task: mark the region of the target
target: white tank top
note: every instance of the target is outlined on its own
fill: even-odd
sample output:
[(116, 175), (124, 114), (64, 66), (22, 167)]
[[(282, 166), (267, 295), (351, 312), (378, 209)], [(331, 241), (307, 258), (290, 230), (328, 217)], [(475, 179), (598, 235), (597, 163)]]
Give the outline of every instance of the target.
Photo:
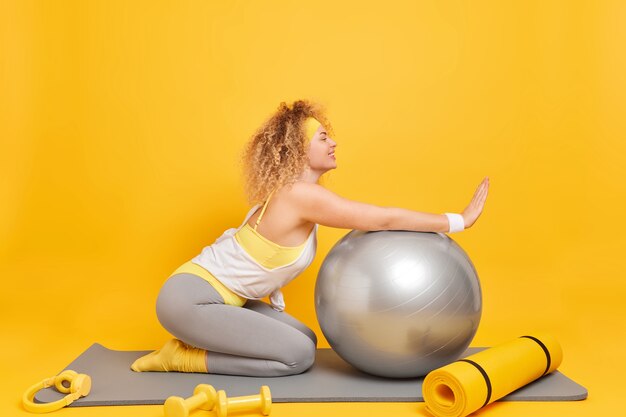
[(260, 299), (269, 295), (272, 307), (278, 311), (283, 311), (285, 307), (283, 296), (280, 289), (291, 281), (310, 265), (315, 255), (317, 242), (316, 235), (318, 224), (314, 226), (299, 257), (290, 263), (271, 269), (266, 268), (258, 263), (255, 259), (244, 250), (234, 237), (235, 233), (246, 224), (249, 219), (261, 205), (258, 204), (251, 208), (241, 225), (237, 228), (231, 228), (227, 230), (212, 244), (203, 248), (200, 254), (193, 258), (191, 262), (200, 265), (211, 273), (228, 288), (236, 294), (247, 299)]

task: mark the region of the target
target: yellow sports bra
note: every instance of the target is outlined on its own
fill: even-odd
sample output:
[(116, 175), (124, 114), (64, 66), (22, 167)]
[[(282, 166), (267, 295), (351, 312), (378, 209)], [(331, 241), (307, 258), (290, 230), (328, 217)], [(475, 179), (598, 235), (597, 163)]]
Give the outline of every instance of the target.
[(271, 269), (288, 264), (296, 260), (305, 248), (308, 239), (298, 246), (292, 247), (278, 245), (263, 236), (256, 230), (263, 216), (269, 201), (273, 193), (273, 190), (266, 201), (258, 218), (253, 228), (247, 222), (236, 232), (234, 236), (236, 240), (244, 249), (249, 254), (260, 264), (266, 268)]

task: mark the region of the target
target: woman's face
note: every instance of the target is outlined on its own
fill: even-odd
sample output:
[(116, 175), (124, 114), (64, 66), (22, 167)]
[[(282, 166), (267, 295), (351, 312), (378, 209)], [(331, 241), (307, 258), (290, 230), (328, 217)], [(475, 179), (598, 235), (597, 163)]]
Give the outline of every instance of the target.
[(310, 141), (308, 150), (309, 164), (311, 170), (323, 173), (337, 167), (335, 156), (335, 148), (337, 144), (328, 136), (324, 127), (320, 125), (319, 127)]

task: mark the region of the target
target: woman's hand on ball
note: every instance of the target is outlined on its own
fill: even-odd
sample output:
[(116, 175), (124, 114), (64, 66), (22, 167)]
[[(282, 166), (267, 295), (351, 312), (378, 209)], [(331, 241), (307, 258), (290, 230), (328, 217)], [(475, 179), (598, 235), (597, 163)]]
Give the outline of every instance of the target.
[(465, 229), (471, 227), (476, 221), (481, 214), (488, 194), (489, 184), (489, 178), (485, 177), (478, 187), (471, 201), (467, 207), (462, 213), (465, 225)]

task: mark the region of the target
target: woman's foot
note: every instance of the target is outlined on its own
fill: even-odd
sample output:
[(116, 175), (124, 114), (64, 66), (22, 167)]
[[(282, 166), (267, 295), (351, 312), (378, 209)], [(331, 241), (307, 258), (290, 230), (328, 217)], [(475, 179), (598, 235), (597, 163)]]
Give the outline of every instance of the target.
[(180, 372), (196, 372), (207, 373), (206, 358), (205, 359), (206, 351), (201, 349), (195, 348), (188, 345), (177, 339), (171, 339), (160, 349), (139, 358), (131, 365), (131, 369), (137, 372), (152, 371), (169, 372), (173, 371)]

